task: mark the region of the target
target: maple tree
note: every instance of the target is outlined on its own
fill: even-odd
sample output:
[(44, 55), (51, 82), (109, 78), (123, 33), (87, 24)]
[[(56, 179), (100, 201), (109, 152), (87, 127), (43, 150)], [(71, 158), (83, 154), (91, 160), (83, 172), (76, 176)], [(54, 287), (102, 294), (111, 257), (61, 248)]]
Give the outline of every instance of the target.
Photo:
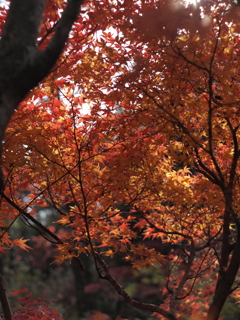
[[(2, 89), (0, 111), (1, 140), (11, 115), (21, 100), (28, 94), (12, 117), (4, 138), (2, 161), (4, 172), (4, 190), (1, 194), (1, 207), (0, 226), (5, 229), (1, 236), (1, 252), (15, 245), (27, 250), (26, 238), (12, 239), (8, 232), (16, 220), (22, 218), (27, 226), (37, 228), (42, 236), (56, 245), (56, 262), (75, 259), (84, 271), (81, 255), (92, 255), (99, 278), (107, 280), (113, 287), (131, 306), (149, 311), (158, 319), (205, 318), (209, 320), (219, 319), (223, 306), (230, 295), (238, 301), (240, 293), (239, 272), (240, 257), (239, 182), (239, 37), (239, 6), (233, 1), (200, 1), (192, 5), (171, 1), (87, 1), (70, 33), (82, 1), (49, 1), (39, 30), (44, 1), (35, 1), (34, 6), (30, 0), (20, 10), (16, 1), (11, 1), (11, 6), (0, 43), (5, 61), (1, 66)], [(140, 270), (149, 266), (164, 269), (165, 281), (159, 285), (159, 303), (152, 304), (134, 299), (112, 275), (108, 266), (115, 257), (120, 257), (127, 263)], [(51, 205), (59, 215), (57, 223), (62, 226), (58, 233), (40, 223), (36, 215), (38, 208)], [(38, 320), (38, 313), (26, 297), (26, 312), (33, 309), (33, 318)], [(2, 9), (2, 28), (8, 11)], [(25, 25), (22, 19), (24, 9), (29, 20)], [(4, 317), (11, 320), (11, 311), (6, 309)], [(68, 45), (58, 60), (69, 33)], [(28, 23), (35, 24), (30, 38)], [(21, 12), (19, 20), (15, 20), (14, 10)], [(34, 12), (28, 13), (32, 5), (38, 18), (33, 20)], [(13, 56), (6, 54), (14, 46)], [(46, 318), (54, 311), (47, 309)], [(45, 81), (33, 89), (46, 75)], [(66, 20), (68, 26), (62, 35)], [(20, 311), (15, 318), (22, 319)], [(43, 54), (45, 63), (39, 62)], [(6, 111), (12, 109), (5, 118)]]

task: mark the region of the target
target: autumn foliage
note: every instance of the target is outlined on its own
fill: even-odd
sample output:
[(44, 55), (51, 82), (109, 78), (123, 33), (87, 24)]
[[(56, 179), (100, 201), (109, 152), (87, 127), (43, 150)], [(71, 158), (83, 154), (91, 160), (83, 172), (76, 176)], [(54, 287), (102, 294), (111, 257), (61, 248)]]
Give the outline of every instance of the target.
[(31, 294), (27, 294), (27, 290), (23, 288), (20, 292), (16, 290), (11, 294), (16, 296), (21, 295), (18, 297), (21, 307), (21, 308), (14, 313), (14, 319), (19, 319), (40, 320), (44, 319), (49, 320), (62, 320), (62, 318), (60, 314), (53, 309), (53, 310), (50, 309), (47, 304), (42, 298), (38, 298), (37, 300), (34, 300)]
[[(232, 1), (199, 1), (194, 5), (173, 1), (86, 1), (71, 32), (67, 47), (50, 74), (38, 87), (31, 91), (12, 118), (5, 137), (2, 159), (5, 179), (1, 202), (0, 225), (3, 229), (1, 237), (1, 252), (15, 245), (28, 250), (26, 239), (13, 239), (9, 234), (10, 229), (16, 219), (22, 218), (28, 227), (33, 226), (56, 246), (55, 262), (76, 259), (83, 270), (82, 255), (92, 255), (99, 277), (108, 281), (123, 298), (134, 307), (148, 311), (157, 319), (184, 319), (186, 315), (194, 319), (219, 319), (222, 308), (230, 294), (237, 302), (240, 296), (239, 281), (240, 247), (239, 159), (240, 95), (239, 6)], [(116, 256), (139, 270), (151, 266), (164, 269), (165, 282), (159, 285), (159, 303), (155, 305), (133, 299), (110, 273), (108, 265)], [(49, 1), (40, 32), (39, 41), (40, 49), (46, 46), (51, 29), (59, 18), (64, 1)], [(58, 214), (57, 225), (62, 226), (58, 234), (54, 228), (43, 226), (37, 218), (38, 207), (52, 206)], [(36, 309), (32, 319), (53, 319), (50, 309), (44, 318), (38, 318)], [(34, 308), (25, 297), (24, 303), (27, 309)], [(14, 319), (24, 319), (19, 311)], [(54, 319), (61, 319), (56, 312)]]

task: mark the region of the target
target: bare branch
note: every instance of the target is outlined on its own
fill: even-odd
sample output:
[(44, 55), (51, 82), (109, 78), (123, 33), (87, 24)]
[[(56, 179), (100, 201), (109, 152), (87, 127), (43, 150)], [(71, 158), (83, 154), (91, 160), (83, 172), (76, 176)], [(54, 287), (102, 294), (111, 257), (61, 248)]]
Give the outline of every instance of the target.
[[(64, 244), (64, 242), (56, 235), (34, 218), (28, 213), (24, 210), (22, 209), (8, 197), (2, 191), (1, 193), (2, 197), (12, 206), (20, 212), (18, 213), (26, 218), (26, 220), (29, 220), (39, 227), (42, 230), (49, 236), (55, 240), (55, 244)], [(83, 270), (85, 269), (84, 266), (79, 258), (80, 257), (75, 257), (81, 268)], [(44, 235), (44, 238), (52, 243), (54, 242), (48, 238), (47, 239)], [(43, 236), (41, 232), (36, 228), (35, 228), (40, 234), (41, 235)]]
[(12, 316), (10, 307), (8, 299), (6, 294), (6, 290), (3, 283), (2, 277), (0, 274), (0, 299), (5, 320), (12, 320)]
[(43, 72), (48, 72), (53, 66), (65, 47), (68, 36), (73, 24), (77, 18), (80, 10), (80, 6), (83, 4), (84, 0), (70, 0), (68, 4), (63, 13), (61, 18), (58, 23), (56, 31), (51, 40), (48, 46), (44, 51), (40, 53), (41, 66), (45, 69)]
[(162, 315), (168, 319), (171, 320), (177, 320), (177, 318), (171, 313), (158, 306), (153, 304), (143, 303), (133, 299), (124, 289), (110, 273), (107, 265), (103, 259), (98, 255), (96, 253), (96, 257), (98, 262), (101, 266), (103, 270), (103, 271), (98, 273), (100, 274), (102, 279), (109, 281), (114, 288), (118, 293), (118, 294), (122, 296), (126, 302), (127, 302), (132, 306), (138, 309), (151, 311), (152, 312), (156, 312)]

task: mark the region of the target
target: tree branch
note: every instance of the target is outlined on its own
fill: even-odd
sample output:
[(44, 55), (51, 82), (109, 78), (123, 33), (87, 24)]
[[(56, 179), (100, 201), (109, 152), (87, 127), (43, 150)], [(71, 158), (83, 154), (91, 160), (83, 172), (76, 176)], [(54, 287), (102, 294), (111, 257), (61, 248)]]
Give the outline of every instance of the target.
[(5, 320), (12, 320), (12, 315), (8, 299), (7, 297), (5, 288), (3, 282), (1, 274), (0, 276), (0, 299)]
[(134, 307), (143, 310), (147, 310), (149, 311), (158, 313), (162, 315), (166, 318), (170, 320), (177, 320), (177, 318), (171, 313), (158, 306), (153, 304), (143, 303), (133, 299), (116, 280), (117, 279), (113, 278), (109, 271), (108, 267), (104, 260), (99, 256), (101, 255), (96, 254), (96, 258), (98, 262), (101, 266), (103, 271), (101, 273), (98, 269), (99, 272), (98, 272), (101, 278), (106, 280), (109, 281), (114, 288), (118, 293), (120, 295), (124, 298), (124, 300)]
[[(28, 213), (24, 210), (22, 209), (7, 196), (4, 192), (0, 192), (0, 193), (5, 200), (12, 206), (17, 210), (19, 211), (19, 214), (23, 216), (27, 219), (28, 219), (36, 225), (42, 230), (49, 236), (55, 240), (55, 243), (51, 240), (42, 235), (42, 233), (36, 228), (35, 228), (40, 234), (42, 236), (48, 241), (55, 244), (64, 244), (64, 242), (56, 235), (34, 218)], [(73, 258), (77, 261), (83, 271), (85, 269), (79, 257), (75, 257)]]
[(40, 58), (43, 62), (41, 63), (45, 70), (42, 72), (49, 72), (49, 69), (51, 69), (62, 52), (64, 48), (73, 24), (77, 18), (80, 10), (80, 6), (83, 4), (84, 0), (70, 0), (68, 4), (63, 13), (61, 18), (58, 23), (56, 31), (53, 36), (48, 46), (44, 51), (40, 53)]

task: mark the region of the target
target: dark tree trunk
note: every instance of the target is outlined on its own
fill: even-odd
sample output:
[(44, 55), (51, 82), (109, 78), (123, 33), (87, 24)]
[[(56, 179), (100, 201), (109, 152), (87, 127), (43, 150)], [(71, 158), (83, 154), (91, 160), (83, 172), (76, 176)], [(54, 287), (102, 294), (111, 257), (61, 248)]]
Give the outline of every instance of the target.
[[(226, 204), (225, 209), (223, 227), (223, 234), (222, 245), (218, 278), (214, 295), (213, 300), (210, 306), (208, 313), (207, 320), (215, 320), (219, 319), (220, 314), (223, 307), (230, 293), (238, 272), (240, 264), (240, 223), (239, 219), (237, 215), (234, 211), (232, 204), (232, 191), (224, 190)], [(230, 229), (231, 219), (235, 219), (236, 229), (236, 240), (233, 246), (233, 250), (230, 250)]]

